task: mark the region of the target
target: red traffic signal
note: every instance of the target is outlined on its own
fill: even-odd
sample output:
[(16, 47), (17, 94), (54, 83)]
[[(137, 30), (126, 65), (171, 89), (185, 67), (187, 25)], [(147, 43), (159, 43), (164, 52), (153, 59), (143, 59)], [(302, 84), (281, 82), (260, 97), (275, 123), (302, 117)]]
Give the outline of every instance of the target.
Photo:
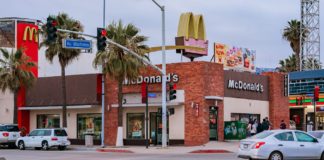
[(319, 101), (319, 97), (320, 87), (319, 86), (315, 86), (314, 91), (314, 99), (315, 101)]
[(107, 35), (107, 31), (104, 29), (102, 29), (101, 32), (101, 36), (106, 36)]

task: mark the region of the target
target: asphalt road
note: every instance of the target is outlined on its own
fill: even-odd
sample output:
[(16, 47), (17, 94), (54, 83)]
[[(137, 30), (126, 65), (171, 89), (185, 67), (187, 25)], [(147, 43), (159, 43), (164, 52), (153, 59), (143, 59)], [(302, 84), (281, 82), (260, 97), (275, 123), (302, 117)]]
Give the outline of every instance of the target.
[(74, 150), (60, 151), (54, 150), (44, 151), (28, 150), (22, 151), (18, 150), (0, 149), (0, 160), (3, 156), (7, 160), (183, 160), (237, 160), (235, 153), (217, 154), (168, 154), (170, 155), (164, 154), (146, 154), (124, 153), (106, 153), (94, 151), (72, 151)]

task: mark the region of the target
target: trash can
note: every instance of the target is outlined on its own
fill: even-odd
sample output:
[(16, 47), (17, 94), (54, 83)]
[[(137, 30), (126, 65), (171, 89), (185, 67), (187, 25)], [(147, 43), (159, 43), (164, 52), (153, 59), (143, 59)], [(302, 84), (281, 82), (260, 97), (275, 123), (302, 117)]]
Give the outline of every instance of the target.
[(92, 147), (93, 145), (93, 138), (94, 134), (92, 133), (86, 133), (85, 136), (85, 146), (88, 147)]

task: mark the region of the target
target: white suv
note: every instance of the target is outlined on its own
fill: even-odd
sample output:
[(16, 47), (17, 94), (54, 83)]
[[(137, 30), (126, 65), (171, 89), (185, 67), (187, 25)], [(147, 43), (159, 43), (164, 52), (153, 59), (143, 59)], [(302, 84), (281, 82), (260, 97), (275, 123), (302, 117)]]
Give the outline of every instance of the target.
[(35, 129), (27, 136), (18, 138), (16, 142), (17, 147), (21, 150), (23, 150), (26, 148), (33, 147), (37, 150), (44, 149), (42, 150), (47, 150), (51, 148), (52, 147), (56, 147), (60, 150), (65, 150), (67, 146), (71, 145), (69, 139), (68, 141), (68, 136), (65, 130), (63, 129)]
[(14, 148), (16, 140), (20, 137), (20, 131), (17, 125), (11, 124), (0, 124), (0, 145), (8, 145), (9, 148)]

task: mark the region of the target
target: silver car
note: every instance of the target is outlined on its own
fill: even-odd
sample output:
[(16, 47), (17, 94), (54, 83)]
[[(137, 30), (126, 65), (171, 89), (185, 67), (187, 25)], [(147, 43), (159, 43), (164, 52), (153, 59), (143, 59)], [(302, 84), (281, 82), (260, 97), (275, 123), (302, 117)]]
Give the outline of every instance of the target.
[(302, 131), (290, 130), (268, 130), (270, 131), (265, 131), (258, 134), (254, 136), (240, 141), (240, 145), (238, 153), (238, 158), (253, 159), (261, 159), (278, 160), (291, 159), (295, 160), (300, 159), (313, 159), (311, 160), (317, 159), (324, 160), (324, 147), (323, 143), (319, 143), (319, 141), (314, 137)]

